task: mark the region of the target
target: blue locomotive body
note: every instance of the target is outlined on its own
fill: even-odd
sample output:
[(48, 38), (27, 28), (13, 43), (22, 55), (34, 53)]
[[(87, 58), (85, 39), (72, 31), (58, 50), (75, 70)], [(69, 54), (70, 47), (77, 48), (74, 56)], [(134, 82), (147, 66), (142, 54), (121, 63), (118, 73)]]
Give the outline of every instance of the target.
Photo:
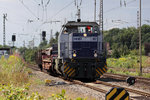
[(98, 24), (95, 22), (68, 22), (67, 24), (63, 25), (63, 29), (58, 38), (58, 56), (55, 60), (55, 62), (54, 69), (55, 69), (57, 73), (61, 74), (66, 77), (73, 78), (82, 78), (93, 79), (100, 78), (101, 75), (107, 71), (106, 58), (105, 50), (103, 46), (103, 37), (100, 31), (99, 32)]

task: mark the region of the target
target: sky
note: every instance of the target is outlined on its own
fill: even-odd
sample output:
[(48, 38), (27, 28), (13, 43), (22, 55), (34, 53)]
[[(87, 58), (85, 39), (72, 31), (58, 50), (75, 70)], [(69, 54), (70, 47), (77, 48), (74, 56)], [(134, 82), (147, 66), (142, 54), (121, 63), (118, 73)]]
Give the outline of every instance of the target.
[[(49, 40), (51, 36), (53, 36), (57, 31), (60, 32), (61, 28), (62, 25), (68, 21), (76, 21), (77, 17), (76, 15), (77, 11), (77, 1), (80, 6), (81, 12), (81, 20), (84, 21), (94, 21), (94, 1), (96, 0), (81, 0), (76, 0), (76, 6), (75, 4), (75, 0), (0, 0), (0, 45), (4, 44), (3, 43), (3, 14), (7, 13), (6, 28), (6, 44), (8, 45), (12, 45), (11, 37), (14, 33), (16, 35), (16, 39), (15, 46), (20, 47), (24, 45), (27, 46), (29, 45), (29, 41), (33, 41), (34, 39), (34, 45), (37, 46), (41, 41), (41, 35), (40, 35), (42, 31), (46, 31), (46, 39)], [(139, 0), (104, 0), (104, 30), (108, 30), (114, 28), (125, 28), (133, 26), (133, 27), (137, 27), (137, 12), (139, 9)], [(149, 4), (150, 6), (150, 0), (142, 0), (142, 24), (150, 24), (150, 23), (147, 22), (150, 21), (150, 12), (149, 14), (150, 9)], [(99, 16), (100, 0), (97, 0), (96, 19), (99, 20)]]

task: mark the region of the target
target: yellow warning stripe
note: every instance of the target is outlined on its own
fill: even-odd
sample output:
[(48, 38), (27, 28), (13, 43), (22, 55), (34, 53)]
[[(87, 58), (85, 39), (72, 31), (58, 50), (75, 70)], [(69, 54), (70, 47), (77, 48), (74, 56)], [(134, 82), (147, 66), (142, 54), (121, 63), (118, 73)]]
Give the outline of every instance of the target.
[(67, 63), (64, 67), (64, 70), (67, 66)]
[(97, 68), (101, 71), (102, 75), (104, 73), (99, 67)]
[(74, 70), (68, 75), (70, 76), (76, 71)]
[(105, 65), (104, 66), (107, 70), (107, 66)]
[(71, 68), (68, 72), (67, 70), (67, 74), (69, 74), (71, 70), (72, 72), (73, 68)]
[(75, 72), (74, 74), (73, 72), (72, 77), (75, 76)]
[(102, 74), (96, 69), (96, 72), (100, 75)]
[(128, 96), (123, 100), (129, 100), (129, 96)]
[(70, 77), (75, 71), (74, 69), (68, 76)]
[(96, 76), (100, 76), (97, 74), (96, 72)]
[(106, 72), (105, 68), (102, 69)]
[[(106, 100), (110, 100), (110, 99), (117, 91), (117, 89), (115, 87), (107, 96)], [(118, 98), (118, 100), (119, 100), (119, 99)]]
[(70, 68), (68, 67), (63, 71), (65, 72)]
[(125, 95), (126, 91), (124, 90), (113, 100), (120, 100), (121, 97)]

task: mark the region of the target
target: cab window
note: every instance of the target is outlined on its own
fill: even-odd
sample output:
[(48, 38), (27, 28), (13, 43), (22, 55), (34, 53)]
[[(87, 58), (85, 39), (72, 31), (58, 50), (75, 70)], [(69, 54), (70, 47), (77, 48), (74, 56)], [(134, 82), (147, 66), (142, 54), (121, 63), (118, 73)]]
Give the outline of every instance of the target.
[(64, 34), (71, 33), (99, 33), (99, 28), (96, 26), (73, 26), (69, 27), (64, 27), (63, 32)]

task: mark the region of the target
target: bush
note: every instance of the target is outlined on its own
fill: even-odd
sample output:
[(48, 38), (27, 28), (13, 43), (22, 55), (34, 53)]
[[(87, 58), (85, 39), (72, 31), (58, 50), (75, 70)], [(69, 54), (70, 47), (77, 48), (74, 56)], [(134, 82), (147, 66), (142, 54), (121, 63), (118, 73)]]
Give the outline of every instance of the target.
[(29, 63), (35, 62), (36, 58), (36, 53), (38, 49), (36, 48), (30, 49), (32, 48), (27, 49), (29, 48), (20, 48), (19, 51), (25, 61)]
[(28, 92), (29, 90), (29, 89), (28, 85), (27, 85), (22, 88), (18, 87), (14, 87), (13, 85), (6, 85), (8, 86), (4, 85), (0, 85), (0, 91), (1, 91), (3, 95), (6, 100), (41, 100), (44, 98), (37, 93), (32, 93), (30, 96)]
[(15, 56), (13, 55), (11, 56), (7, 59), (6, 60), (3, 56), (0, 60), (0, 83), (5, 84), (16, 84), (20, 85), (24, 83), (27, 83), (28, 81), (28, 75), (25, 71), (26, 67), (25, 69), (25, 63), (19, 56)]
[(30, 62), (34, 62), (36, 57), (35, 52), (36, 54), (36, 50), (28, 49), (25, 51), (24, 57), (25, 55), (24, 59), (25, 57), (25, 61)]
[(66, 96), (65, 95), (65, 90), (62, 90), (62, 92), (57, 94), (52, 94), (52, 96), (48, 99), (51, 100), (67, 100)]
[[(55, 94), (51, 94), (53, 95), (47, 99), (49, 100), (68, 100), (68, 99), (65, 95), (66, 91), (64, 89), (60, 92), (62, 93)], [(79, 97), (74, 100), (86, 100), (86, 99)], [(71, 99), (70, 98), (70, 100), (71, 100)]]
[(114, 49), (112, 53), (112, 57), (117, 58), (121, 57), (120, 56), (120, 54), (118, 50), (116, 49)]
[(139, 50), (133, 49), (135, 50), (131, 50), (130, 53), (132, 55), (139, 55)]

